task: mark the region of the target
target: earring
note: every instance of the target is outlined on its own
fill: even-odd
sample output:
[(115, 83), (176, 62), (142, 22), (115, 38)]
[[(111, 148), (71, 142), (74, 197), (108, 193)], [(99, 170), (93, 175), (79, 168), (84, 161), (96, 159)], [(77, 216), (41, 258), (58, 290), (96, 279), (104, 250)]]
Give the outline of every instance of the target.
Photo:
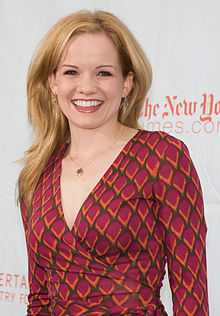
[(51, 108), (53, 115), (55, 119), (55, 120), (59, 120), (60, 118), (60, 111), (58, 101), (57, 95), (52, 93), (51, 94), (51, 102), (52, 108)]
[(52, 93), (51, 94), (51, 101), (54, 106), (56, 106), (58, 104), (57, 95)]
[(124, 114), (125, 113), (127, 109), (129, 104), (128, 105), (128, 100), (126, 95), (122, 100), (120, 107), (120, 109), (123, 113)]

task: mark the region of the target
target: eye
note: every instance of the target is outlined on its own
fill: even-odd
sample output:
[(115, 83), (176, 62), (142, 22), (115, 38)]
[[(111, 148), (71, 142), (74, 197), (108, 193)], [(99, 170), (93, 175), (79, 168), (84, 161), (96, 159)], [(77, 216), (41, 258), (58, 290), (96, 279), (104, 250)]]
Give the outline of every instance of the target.
[(66, 70), (64, 73), (64, 75), (73, 75), (73, 76), (77, 74), (77, 71), (72, 69), (68, 69), (70, 70)]
[(104, 76), (102, 77), (108, 76), (112, 76), (111, 72), (107, 71), (100, 71), (99, 73), (98, 71), (98, 76), (102, 76), (100, 77)]

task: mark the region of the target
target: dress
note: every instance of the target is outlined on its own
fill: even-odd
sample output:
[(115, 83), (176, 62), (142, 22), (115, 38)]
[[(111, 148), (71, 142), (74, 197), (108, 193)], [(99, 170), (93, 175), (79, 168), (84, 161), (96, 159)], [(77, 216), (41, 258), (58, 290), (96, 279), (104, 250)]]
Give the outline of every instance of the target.
[(32, 214), (28, 218), (25, 203), (21, 202), (21, 212), (24, 225), (27, 245), (29, 267), (28, 272), (30, 291), (28, 298), (27, 316), (69, 316), (138, 315), (163, 316), (167, 314), (160, 299), (160, 290), (164, 276), (166, 262), (168, 266), (170, 287), (172, 291), (173, 313), (178, 316), (201, 316), (208, 315), (208, 301), (206, 271), (206, 250), (205, 243), (207, 229), (204, 214), (202, 192), (200, 182), (186, 145), (180, 140), (165, 132), (157, 131), (147, 131), (139, 129), (135, 135), (128, 141), (82, 204), (71, 231), (65, 221), (62, 208), (60, 186), (61, 162), (68, 145), (64, 144), (51, 156), (41, 176), (34, 194), (32, 206)]

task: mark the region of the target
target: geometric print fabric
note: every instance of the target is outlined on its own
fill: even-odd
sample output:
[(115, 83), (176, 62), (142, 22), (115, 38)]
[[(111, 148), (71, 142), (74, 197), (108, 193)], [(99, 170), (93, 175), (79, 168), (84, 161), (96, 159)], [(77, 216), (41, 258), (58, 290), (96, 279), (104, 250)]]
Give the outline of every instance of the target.
[(199, 316), (208, 315), (208, 305), (206, 255), (205, 243), (207, 230), (204, 214), (202, 191), (199, 179), (186, 145), (180, 140), (164, 132), (158, 131), (153, 132), (139, 129), (135, 135), (128, 141), (82, 204), (71, 231), (67, 226), (62, 209), (60, 185), (61, 165), (68, 144), (63, 144), (50, 158), (41, 176), (34, 194), (30, 218), (25, 203), (21, 202), (21, 212), (25, 230), (28, 254), (28, 274), (30, 290), (28, 301), (27, 316), (71, 316), (92, 315), (96, 316), (109, 315), (167, 315), (160, 298), (160, 292), (167, 263), (173, 303), (173, 314), (179, 316)]

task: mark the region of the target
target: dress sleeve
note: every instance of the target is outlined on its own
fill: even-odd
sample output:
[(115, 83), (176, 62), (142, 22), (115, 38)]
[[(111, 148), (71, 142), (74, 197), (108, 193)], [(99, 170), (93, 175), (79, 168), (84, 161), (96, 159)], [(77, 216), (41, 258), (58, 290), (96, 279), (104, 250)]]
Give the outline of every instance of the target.
[(28, 275), (29, 293), (28, 297), (27, 316), (51, 316), (50, 307), (50, 302), (48, 294), (47, 283), (47, 276), (45, 270), (37, 264), (33, 258), (32, 251), (29, 244), (28, 230), (27, 209), (25, 204), (22, 200), (20, 206), (23, 224), (25, 232), (26, 241), (28, 258)]
[(180, 139), (179, 142), (170, 142), (159, 169), (157, 182), (155, 186), (155, 193), (157, 201), (159, 201), (159, 220), (163, 229), (164, 242), (166, 258), (168, 266), (169, 281), (172, 293), (173, 309), (173, 315), (178, 316), (209, 316), (208, 305), (207, 278), (206, 253), (206, 238), (207, 228), (204, 216), (204, 207), (201, 184), (196, 170), (191, 158), (187, 147)]

